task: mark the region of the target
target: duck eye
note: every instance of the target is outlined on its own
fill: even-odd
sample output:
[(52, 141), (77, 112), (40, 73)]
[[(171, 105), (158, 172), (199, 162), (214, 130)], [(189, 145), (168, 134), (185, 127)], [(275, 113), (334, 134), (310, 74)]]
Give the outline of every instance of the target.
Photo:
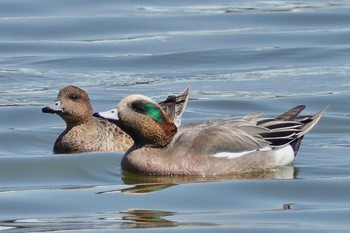
[(72, 100), (78, 100), (79, 98), (79, 96), (75, 94), (72, 94), (68, 97)]
[(140, 113), (144, 113), (145, 111), (145, 109), (141, 106), (143, 105), (136, 104), (132, 106), (132, 109), (136, 112)]

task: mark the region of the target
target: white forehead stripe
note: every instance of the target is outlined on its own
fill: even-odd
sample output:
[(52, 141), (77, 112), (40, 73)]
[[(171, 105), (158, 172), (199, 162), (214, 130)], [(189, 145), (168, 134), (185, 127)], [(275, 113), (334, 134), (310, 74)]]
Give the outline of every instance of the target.
[(149, 102), (157, 104), (155, 101), (150, 98), (150, 97), (138, 94), (132, 94), (134, 95), (130, 95), (121, 100), (120, 103), (132, 102), (138, 100), (145, 100)]

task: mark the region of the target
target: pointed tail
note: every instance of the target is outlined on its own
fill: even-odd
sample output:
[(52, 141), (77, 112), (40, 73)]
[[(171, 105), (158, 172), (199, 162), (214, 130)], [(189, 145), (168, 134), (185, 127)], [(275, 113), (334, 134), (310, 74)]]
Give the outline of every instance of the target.
[(303, 136), (313, 128), (317, 123), (318, 122), (325, 111), (329, 106), (327, 106), (315, 114), (310, 116), (307, 116), (299, 117), (295, 120), (297, 121), (303, 124), (303, 125), (300, 129), (301, 131), (297, 134), (299, 138)]

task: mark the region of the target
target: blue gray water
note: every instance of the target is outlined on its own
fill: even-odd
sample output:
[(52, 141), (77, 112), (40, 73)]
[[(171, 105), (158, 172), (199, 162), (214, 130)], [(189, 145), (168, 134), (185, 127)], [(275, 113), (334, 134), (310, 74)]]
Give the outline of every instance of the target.
[[(307, 0), (283, 1), (208, 1), (173, 1), (51, 0), (1, 0), (0, 5), (0, 232), (117, 232), (124, 229), (133, 229), (139, 232), (325, 232), (349, 232), (350, 194), (350, 113), (349, 109), (350, 87), (350, 1)], [(58, 116), (41, 113), (41, 108), (55, 99), (59, 89), (69, 84), (77, 85), (88, 92), (95, 111), (110, 109), (123, 97), (129, 94), (141, 93), (162, 101), (167, 95), (178, 93), (188, 85), (192, 87), (190, 102), (183, 117), (183, 124), (260, 111), (269, 117), (300, 104), (307, 104), (306, 114), (313, 113), (330, 104), (322, 120), (304, 139), (294, 164), (273, 171), (247, 176), (225, 177), (216, 180), (181, 178), (150, 178), (122, 173), (119, 165), (123, 153), (87, 153), (75, 155), (53, 155), (52, 148), (56, 138), (64, 128), (64, 123)]]

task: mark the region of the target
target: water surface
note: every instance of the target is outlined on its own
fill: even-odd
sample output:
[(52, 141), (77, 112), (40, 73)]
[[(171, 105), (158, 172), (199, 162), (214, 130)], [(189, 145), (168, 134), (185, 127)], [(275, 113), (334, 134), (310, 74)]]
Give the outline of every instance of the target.
[[(0, 232), (114, 232), (129, 228), (140, 231), (175, 232), (349, 232), (348, 218), (350, 211), (349, 196), (350, 168), (349, 146), (350, 116), (348, 104), (350, 82), (349, 43), (350, 1), (331, 2), (326, 0), (304, 1), (179, 1), (175, 2), (149, 1), (46, 1), (34, 0), (24, 1), (4, 0), (0, 4)], [(70, 84), (77, 85), (88, 92), (95, 111), (110, 109), (125, 95), (137, 93), (148, 95), (160, 101), (168, 95), (177, 93), (191, 84), (191, 98), (183, 119), (183, 124), (192, 123), (220, 117), (243, 115), (247, 113), (261, 111), (267, 116), (273, 116), (299, 104), (307, 104), (306, 115), (330, 105), (321, 121), (304, 139), (296, 160), (291, 165), (263, 173), (216, 178), (146, 177), (123, 173), (119, 167), (123, 153), (86, 153), (75, 155), (52, 155), (53, 142), (64, 129), (64, 123), (58, 116), (41, 113), (41, 108), (54, 100), (60, 88)]]

